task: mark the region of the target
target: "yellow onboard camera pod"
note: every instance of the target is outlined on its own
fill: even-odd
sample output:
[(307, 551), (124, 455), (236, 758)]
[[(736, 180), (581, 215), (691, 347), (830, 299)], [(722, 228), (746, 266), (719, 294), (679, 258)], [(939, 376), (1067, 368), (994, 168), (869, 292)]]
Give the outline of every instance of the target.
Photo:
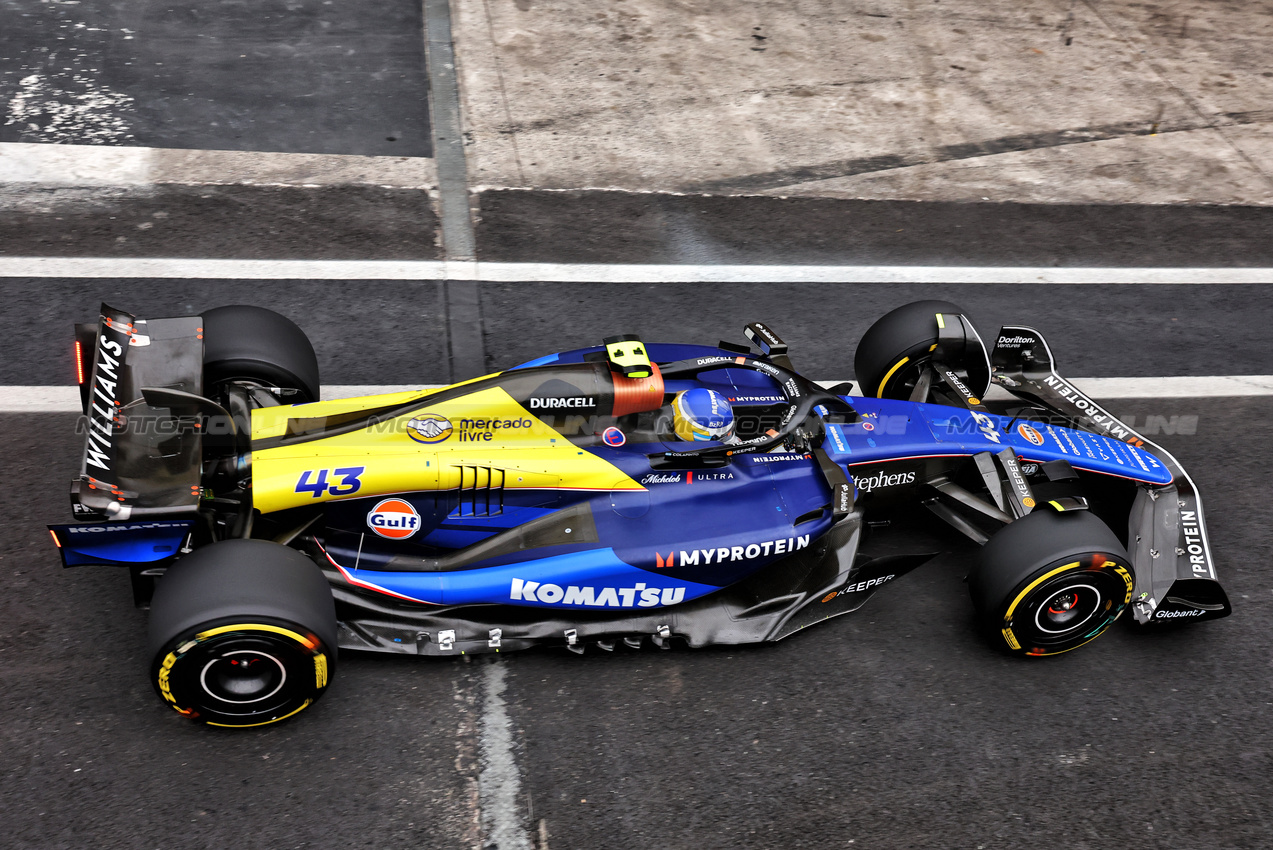
[(649, 378), (652, 373), (651, 363), (647, 354), (645, 346), (637, 335), (623, 335), (605, 338), (603, 342), (605, 346), (609, 362), (628, 378)]

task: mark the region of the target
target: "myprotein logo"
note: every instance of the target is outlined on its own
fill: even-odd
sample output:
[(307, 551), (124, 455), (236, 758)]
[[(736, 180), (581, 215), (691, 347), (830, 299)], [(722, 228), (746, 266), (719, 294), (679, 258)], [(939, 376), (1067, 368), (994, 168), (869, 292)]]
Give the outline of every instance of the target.
[(656, 563), (661, 567), (710, 565), (714, 563), (719, 564), (792, 553), (805, 548), (809, 545), (810, 534), (797, 537), (764, 541), (743, 546), (736, 546), (688, 550), (679, 550), (679, 553), (669, 553), (665, 560), (661, 554), (656, 554)]
[(867, 493), (880, 488), (906, 485), (915, 483), (916, 472), (912, 471), (901, 473), (886, 473), (881, 471), (869, 476), (852, 476), (853, 482), (860, 492)]
[(1184, 539), (1185, 547), (1193, 573), (1199, 576), (1211, 576), (1211, 571), (1208, 559), (1208, 554), (1196, 510), (1180, 510), (1181, 531)]
[(373, 532), (382, 537), (390, 539), (404, 539), (412, 536), (420, 529), (420, 518), (414, 507), (403, 499), (386, 499), (379, 502), (367, 516), (367, 524)]
[(612, 587), (566, 586), (512, 578), (510, 590), (510, 600), (516, 602), (536, 602), (552, 605), (629, 608), (636, 607), (648, 608), (673, 605), (683, 601), (686, 588), (650, 586), (639, 581), (631, 587), (616, 588)]

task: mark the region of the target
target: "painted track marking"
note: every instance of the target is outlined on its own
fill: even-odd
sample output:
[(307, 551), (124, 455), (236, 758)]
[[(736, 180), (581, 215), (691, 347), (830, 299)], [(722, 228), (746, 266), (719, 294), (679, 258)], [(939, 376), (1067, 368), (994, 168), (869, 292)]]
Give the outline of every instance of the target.
[(1194, 268), (910, 266), (686, 265), (503, 263), (460, 261), (305, 260), (241, 260), (223, 259), (0, 257), (0, 278), (127, 278), (295, 280), (433, 280), (526, 283), (549, 282), (627, 283), (863, 283), (1080, 284), (1159, 284), (1182, 285), (1273, 283), (1273, 268)]

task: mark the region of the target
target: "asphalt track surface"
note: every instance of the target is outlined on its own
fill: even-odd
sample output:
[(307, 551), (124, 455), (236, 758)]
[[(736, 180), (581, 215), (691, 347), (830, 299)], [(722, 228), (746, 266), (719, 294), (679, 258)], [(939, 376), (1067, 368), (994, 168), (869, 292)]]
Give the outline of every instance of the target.
[(197, 4), (175, 4), (160, 0), (137, 0), (124, 4), (101, 0), (33, 3), (5, 0), (0, 38), (0, 90), (24, 98), (0, 127), (0, 142), (49, 142), (205, 149), (371, 155), (432, 156), (420, 4), (399, 0), (370, 4), (333, 3), (322, 0), (214, 0)]
[[(110, 569), (61, 570), (41, 524), (66, 519), (66, 486), (81, 448), (70, 415), (0, 415), (1, 506), (0, 565), (10, 585), (0, 604), (0, 733), (6, 737), (0, 804), (14, 847), (118, 846), (123, 847), (470, 847), (482, 845), (481, 754), (492, 667), (501, 664), (518, 775), (515, 821), (536, 848), (634, 847), (1007, 847), (1041, 839), (1063, 847), (1262, 847), (1273, 824), (1272, 625), (1268, 551), (1269, 399), (1181, 399), (1110, 402), (1121, 416), (1199, 417), (1196, 433), (1160, 436), (1194, 476), (1205, 497), (1217, 564), (1236, 611), (1227, 621), (1144, 633), (1124, 624), (1082, 651), (1037, 663), (1001, 657), (974, 635), (964, 585), (969, 551), (952, 538), (954, 553), (911, 574), (857, 612), (768, 647), (602, 653), (537, 651), (463, 662), (345, 654), (330, 694), (296, 721), (243, 734), (212, 733), (164, 711), (145, 678), (144, 613), (133, 610), (126, 577)], [(897, 302), (939, 294), (965, 306), (988, 332), (1001, 321), (1024, 321), (1044, 329), (1068, 375), (1267, 373), (1266, 286), (921, 286), (485, 284), (482, 289), (488, 351), (496, 366), (632, 328), (652, 339), (735, 339), (744, 320), (766, 319), (792, 342), (794, 362), (814, 376), (851, 377), (852, 343), (870, 321)], [(8, 280), (0, 285), (20, 346), (4, 366), (3, 384), (65, 384), (67, 327), (102, 299), (151, 315), (248, 300), (288, 312), (315, 338), (327, 383), (425, 383), (446, 380), (440, 339), (445, 327), (437, 282)]]
[[(1063, 375), (1088, 377), (1269, 374), (1268, 354), (1273, 336), (1266, 317), (1273, 315), (1273, 288), (1259, 285), (1190, 285), (812, 284), (692, 284), (488, 283), (479, 286), (487, 367), (502, 370), (550, 352), (599, 344), (605, 336), (635, 332), (648, 341), (745, 342), (741, 329), (751, 321), (766, 321), (791, 344), (793, 362), (807, 375), (826, 380), (852, 379), (853, 347), (874, 320), (903, 302), (940, 297), (967, 309), (987, 340), (1003, 324), (1029, 324), (1046, 334)], [(142, 316), (189, 315), (224, 304), (251, 303), (277, 310), (297, 321), (314, 342), (324, 383), (389, 385), (450, 382), (446, 340), (449, 329), (439, 281), (364, 281), (110, 280), (0, 277), (0, 301), (5, 305), (16, 344), (0, 362), (0, 385), (63, 385), (73, 382), (69, 330), (72, 323), (91, 320), (101, 301)]]

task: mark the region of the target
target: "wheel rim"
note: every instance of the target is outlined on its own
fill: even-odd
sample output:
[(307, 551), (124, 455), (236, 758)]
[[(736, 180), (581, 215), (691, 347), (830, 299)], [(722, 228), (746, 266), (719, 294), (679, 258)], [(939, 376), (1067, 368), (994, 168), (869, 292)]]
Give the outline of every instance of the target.
[(1133, 583), (1132, 574), (1126, 566), (1101, 553), (1089, 553), (1064, 563), (1051, 565), (1013, 594), (1003, 617), (1002, 636), (1011, 649), (1038, 656), (1059, 654), (1081, 646), (1099, 636), (1117, 619), (1130, 602)]
[(211, 725), (237, 727), (257, 726), (275, 722), (296, 714), (317, 699), (328, 686), (330, 659), (316, 636), (288, 627), (264, 623), (234, 623), (204, 628), (173, 641), (157, 661), (156, 684), (162, 698), (179, 713)]
[(1096, 615), (1102, 601), (1100, 591), (1090, 584), (1074, 584), (1053, 592), (1052, 598), (1045, 602), (1036, 609), (1035, 623), (1039, 630), (1046, 634), (1059, 636), (1080, 628)]

